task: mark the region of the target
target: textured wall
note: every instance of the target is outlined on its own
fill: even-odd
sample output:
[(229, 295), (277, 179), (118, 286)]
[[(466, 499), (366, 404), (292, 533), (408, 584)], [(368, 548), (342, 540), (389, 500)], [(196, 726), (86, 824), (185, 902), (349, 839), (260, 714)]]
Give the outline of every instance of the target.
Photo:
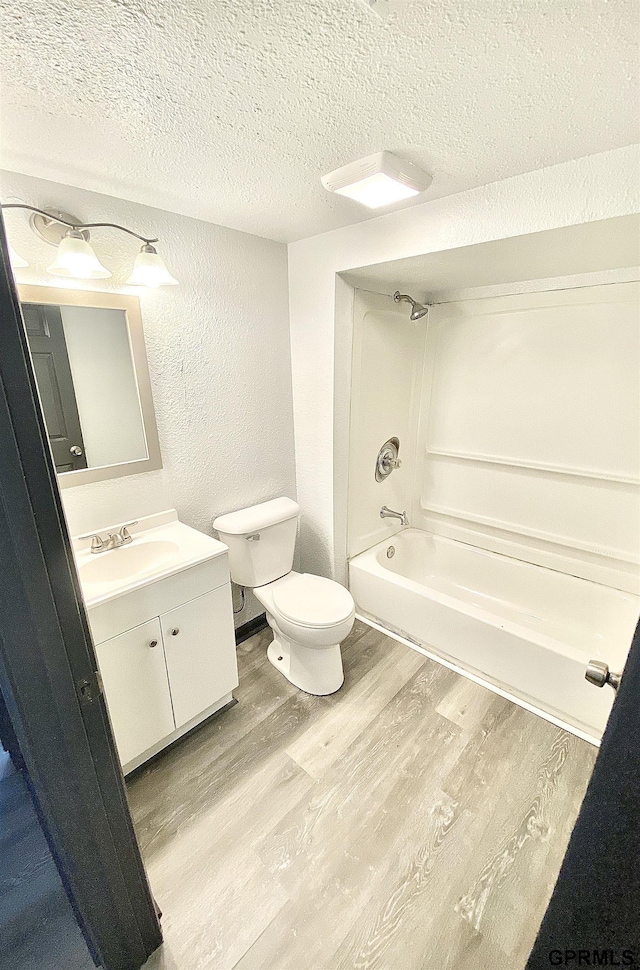
[(349, 322), (336, 317), (336, 291), (340, 295), (342, 283), (336, 290), (336, 274), (353, 268), (523, 234), (579, 224), (640, 211), (637, 145), (523, 175), (380, 217), (365, 224), (348, 227), (289, 245), (289, 280), (298, 499), (303, 511), (302, 551), (304, 568), (328, 575), (342, 575), (344, 540), (334, 527), (336, 521), (343, 531), (348, 488), (342, 465), (334, 467), (334, 453), (345, 454), (348, 431), (348, 381), (334, 382), (335, 362), (351, 352)]
[[(110, 230), (95, 230), (91, 239), (102, 261), (114, 274), (111, 279), (83, 287), (139, 293), (163, 462), (162, 470), (64, 490), (63, 498), (72, 533), (175, 506), (183, 522), (210, 534), (211, 516), (283, 494), (295, 497), (286, 250), (284, 245), (184, 217), (25, 176), (2, 173), (2, 200), (18, 198), (34, 206), (56, 206), (72, 212), (84, 221), (115, 221), (162, 240), (158, 248), (181, 285), (153, 291), (123, 286), (138, 248), (134, 239)], [(30, 233), (25, 213), (7, 212), (6, 223), (10, 240), (32, 265), (16, 274), (20, 282), (52, 285), (55, 279), (43, 272), (55, 252)], [(237, 619), (241, 623), (258, 611), (254, 602)]]
[(296, 239), (372, 217), (365, 208), (323, 190), (319, 177), (348, 162), (386, 148), (422, 165), (435, 178), (425, 197), (433, 199), (518, 174), (638, 141), (637, 0), (415, 0), (399, 5), (385, 23), (360, 0), (31, 0), (0, 0), (0, 23), (3, 90), (2, 132), (4, 167), (73, 184), (278, 239)]

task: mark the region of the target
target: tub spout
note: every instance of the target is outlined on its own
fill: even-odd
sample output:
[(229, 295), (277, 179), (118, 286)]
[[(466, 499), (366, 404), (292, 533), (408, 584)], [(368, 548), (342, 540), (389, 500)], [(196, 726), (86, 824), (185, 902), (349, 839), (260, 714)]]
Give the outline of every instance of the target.
[(408, 520), (406, 511), (398, 512), (390, 509), (386, 506), (383, 506), (380, 511), (380, 517), (383, 518), (388, 518), (386, 517), (394, 518), (399, 520), (403, 526), (408, 526)]

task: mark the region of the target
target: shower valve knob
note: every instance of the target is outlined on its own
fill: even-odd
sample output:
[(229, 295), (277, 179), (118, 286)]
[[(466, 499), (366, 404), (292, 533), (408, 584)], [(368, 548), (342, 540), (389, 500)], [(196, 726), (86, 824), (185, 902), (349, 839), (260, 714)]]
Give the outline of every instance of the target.
[(400, 444), (398, 437), (394, 437), (389, 439), (383, 444), (378, 453), (376, 460), (375, 475), (376, 481), (380, 482), (389, 476), (394, 469), (398, 469), (402, 466), (402, 462), (398, 456)]

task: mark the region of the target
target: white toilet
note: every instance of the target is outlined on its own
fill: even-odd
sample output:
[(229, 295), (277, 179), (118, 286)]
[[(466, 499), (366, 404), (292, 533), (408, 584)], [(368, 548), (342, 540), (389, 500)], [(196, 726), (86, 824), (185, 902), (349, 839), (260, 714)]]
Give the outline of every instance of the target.
[(231, 577), (237, 584), (251, 588), (264, 607), (274, 638), (268, 649), (268, 659), (291, 683), (308, 693), (318, 695), (331, 694), (340, 688), (344, 680), (340, 643), (350, 632), (354, 623), (355, 604), (348, 590), (336, 582), (314, 575), (292, 571), (299, 507), (293, 500), (282, 497), (245, 509), (217, 517), (212, 524), (229, 548)]

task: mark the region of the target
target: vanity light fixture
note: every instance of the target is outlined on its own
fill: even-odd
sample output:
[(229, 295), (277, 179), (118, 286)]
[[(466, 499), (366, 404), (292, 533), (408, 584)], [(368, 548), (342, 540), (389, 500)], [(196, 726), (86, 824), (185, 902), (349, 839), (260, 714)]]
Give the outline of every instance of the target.
[(164, 262), (157, 252), (154, 246), (149, 243), (145, 243), (136, 257), (131, 275), (127, 281), (127, 285), (139, 285), (148, 286), (153, 288), (165, 285), (178, 285), (178, 281), (169, 272)]
[[(147, 238), (119, 224), (107, 223), (82, 223), (70, 214), (56, 210), (45, 210), (21, 203), (0, 204), (0, 209), (21, 209), (29, 211), (31, 228), (42, 240), (57, 247), (56, 257), (46, 271), (58, 277), (94, 280), (110, 278), (112, 274), (101, 262), (89, 243), (90, 229), (103, 228), (112, 228), (131, 235), (143, 243), (141, 250), (135, 260), (133, 270), (126, 284), (154, 287), (169, 285), (178, 285), (178, 281), (170, 274), (154, 246), (159, 240), (155, 238)], [(10, 256), (13, 268), (22, 268), (30, 265), (10, 248)]]
[(325, 189), (347, 197), (371, 209), (378, 209), (409, 198), (426, 190), (431, 183), (431, 176), (413, 164), (397, 157), (389, 152), (383, 151), (348, 164), (322, 177), (321, 181)]
[(28, 261), (24, 259), (21, 255), (17, 253), (13, 247), (9, 243), (8, 250), (10, 263), (13, 269), (25, 268), (29, 266)]
[(105, 279), (111, 277), (111, 272), (103, 266), (89, 243), (77, 229), (69, 229), (58, 245), (54, 262), (47, 268), (47, 272), (53, 275), (66, 278), (87, 279)]

